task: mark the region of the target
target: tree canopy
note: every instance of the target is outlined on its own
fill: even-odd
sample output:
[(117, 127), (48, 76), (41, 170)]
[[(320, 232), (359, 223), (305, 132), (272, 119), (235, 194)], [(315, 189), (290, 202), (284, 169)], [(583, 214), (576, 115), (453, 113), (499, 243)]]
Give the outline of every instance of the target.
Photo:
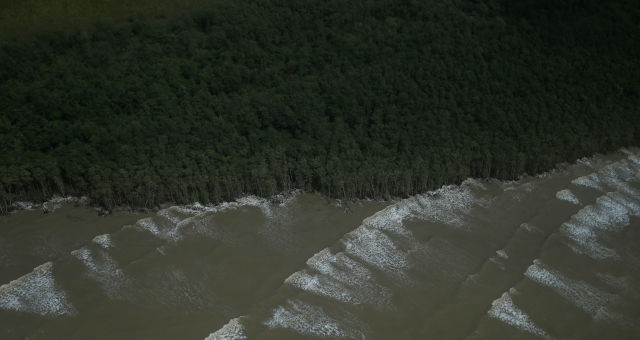
[(40, 200), (55, 194), (87, 194), (102, 205), (153, 206), (161, 202), (214, 202), (248, 194), (268, 195), (293, 188), (319, 191), (334, 197), (376, 197), (405, 196), (471, 177), (515, 178), (523, 173), (536, 173), (585, 155), (637, 144), (640, 140), (640, 5), (637, 1), (543, 0), (368, 0), (364, 1), (310, 0), (240, 0), (215, 4), (167, 20), (137, 15), (122, 23), (102, 21), (86, 29), (41, 32), (33, 38), (1, 41), (0, 52), (0, 193), (5, 207), (16, 199)]

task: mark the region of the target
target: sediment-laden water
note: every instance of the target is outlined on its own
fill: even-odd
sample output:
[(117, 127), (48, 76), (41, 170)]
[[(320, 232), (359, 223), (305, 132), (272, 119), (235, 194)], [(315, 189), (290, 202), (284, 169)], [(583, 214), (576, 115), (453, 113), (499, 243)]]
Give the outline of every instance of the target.
[(61, 339), (286, 339), (317, 338), (390, 339), (640, 339), (640, 150), (623, 150), (617, 153), (585, 159), (540, 176), (513, 181), (473, 180), (395, 202), (360, 201), (344, 204), (313, 194), (294, 193), (270, 199), (248, 197), (215, 206), (175, 206), (147, 215), (122, 214), (99, 217), (90, 210), (66, 206), (45, 216), (39, 211), (20, 211), (0, 220), (0, 338)]

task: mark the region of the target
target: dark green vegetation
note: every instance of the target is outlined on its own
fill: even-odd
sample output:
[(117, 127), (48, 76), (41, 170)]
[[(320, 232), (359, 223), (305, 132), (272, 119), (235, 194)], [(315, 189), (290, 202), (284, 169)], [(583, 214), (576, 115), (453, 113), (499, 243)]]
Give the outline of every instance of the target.
[(404, 196), (472, 177), (514, 178), (520, 174), (541, 172), (559, 162), (640, 142), (640, 1), (498, 1), (443, 0), (415, 1), (240, 0), (216, 5), (204, 11), (168, 21), (138, 16), (122, 24), (97, 23), (92, 29), (40, 34), (37, 38), (4, 42), (0, 52), (0, 194), (5, 204), (17, 199), (43, 199), (55, 193), (88, 194), (106, 207), (121, 204), (149, 206), (165, 201), (217, 201), (248, 193), (265, 195), (295, 187), (342, 197)]
[[(149, 17), (163, 17), (168, 18), (187, 13), (192, 8), (204, 8), (213, 1), (201, 0), (0, 0), (0, 39), (17, 36), (28, 38), (37, 32), (47, 30), (76, 29), (88, 27), (99, 20), (119, 21), (138, 13), (144, 13)], [(230, 0), (217, 0), (217, 2)]]

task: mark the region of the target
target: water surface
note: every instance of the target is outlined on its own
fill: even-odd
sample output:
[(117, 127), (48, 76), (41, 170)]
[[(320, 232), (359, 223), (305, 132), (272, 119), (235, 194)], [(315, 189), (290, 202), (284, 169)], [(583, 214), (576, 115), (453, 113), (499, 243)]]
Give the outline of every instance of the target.
[[(93, 212), (67, 207), (45, 216), (36, 211), (15, 213), (0, 221), (0, 242), (3, 285), (0, 289), (0, 324), (4, 338), (185, 339), (275, 339), (328, 338), (378, 339), (640, 339), (640, 152), (625, 150), (614, 154), (584, 159), (545, 174), (516, 181), (473, 180), (395, 202), (362, 201), (343, 204), (315, 194), (294, 193), (269, 200), (251, 197), (214, 206), (193, 205), (169, 207), (149, 216), (130, 215), (99, 217)], [(83, 216), (85, 223), (74, 223), (72, 216)]]

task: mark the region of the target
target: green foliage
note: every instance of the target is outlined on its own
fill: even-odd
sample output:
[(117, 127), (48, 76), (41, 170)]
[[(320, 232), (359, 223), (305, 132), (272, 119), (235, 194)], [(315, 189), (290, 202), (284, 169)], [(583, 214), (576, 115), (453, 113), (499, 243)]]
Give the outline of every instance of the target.
[[(207, 8), (211, 2), (206, 0), (18, 0), (0, 0), (0, 39), (18, 36), (22, 38), (29, 37), (38, 32), (57, 30), (69, 30), (87, 27), (98, 21), (120, 22), (128, 17), (143, 13), (150, 17), (157, 17), (174, 18), (195, 8)], [(218, 2), (226, 0), (215, 0)]]
[(42, 34), (36, 38), (5, 43), (0, 49), (0, 194), (5, 203), (18, 198), (42, 199), (55, 193), (88, 194), (106, 207), (121, 204), (152, 206), (160, 202), (219, 201), (247, 193), (266, 195), (292, 188), (314, 189), (335, 197), (374, 197), (405, 196), (471, 177), (514, 178), (523, 173), (538, 173), (563, 161), (640, 142), (640, 43), (640, 5), (631, 1), (430, 1), (241, 0), (217, 3), (203, 12), (166, 20), (137, 18), (118, 25), (101, 22), (90, 30)]

